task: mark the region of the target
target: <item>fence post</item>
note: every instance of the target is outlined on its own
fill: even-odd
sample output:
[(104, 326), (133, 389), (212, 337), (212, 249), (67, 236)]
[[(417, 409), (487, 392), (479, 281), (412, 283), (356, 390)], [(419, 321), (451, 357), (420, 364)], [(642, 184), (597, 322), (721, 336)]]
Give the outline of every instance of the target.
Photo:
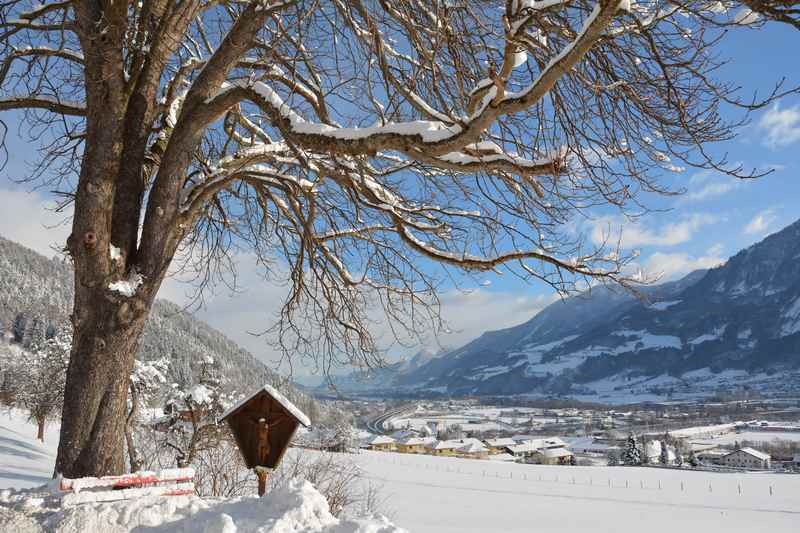
[(709, 483), (709, 493), (713, 492), (712, 489), (712, 485), (710, 481)]
[(625, 483), (626, 488), (629, 488), (629, 483), (627, 479)]
[(644, 484), (643, 480), (640, 480), (640, 488), (643, 489), (644, 489)]
[(740, 482), (738, 485), (738, 491), (739, 495), (742, 495), (742, 487)]
[(771, 485), (770, 484), (769, 489), (770, 496), (773, 496), (773, 486)]
[(681, 490), (683, 493), (684, 489), (684, 483), (685, 482), (681, 481)]
[(659, 490), (662, 490), (662, 484), (661, 480), (659, 480), (658, 485)]

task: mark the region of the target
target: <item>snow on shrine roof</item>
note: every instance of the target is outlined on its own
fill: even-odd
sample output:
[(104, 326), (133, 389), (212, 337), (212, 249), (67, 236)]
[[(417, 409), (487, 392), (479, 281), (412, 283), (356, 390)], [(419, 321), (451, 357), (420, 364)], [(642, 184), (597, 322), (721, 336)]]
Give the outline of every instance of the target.
[(221, 421), (240, 409), (247, 402), (262, 392), (266, 392), (303, 426), (310, 427), (311, 424), (309, 418), (298, 408), (276, 389), (269, 384), (265, 384), (250, 395), (246, 396), (223, 413), (219, 419)]

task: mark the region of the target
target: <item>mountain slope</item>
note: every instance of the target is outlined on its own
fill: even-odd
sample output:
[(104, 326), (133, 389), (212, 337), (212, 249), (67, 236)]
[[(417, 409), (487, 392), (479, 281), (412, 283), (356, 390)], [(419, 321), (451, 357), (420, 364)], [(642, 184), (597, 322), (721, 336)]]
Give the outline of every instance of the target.
[(645, 288), (646, 301), (618, 291), (600, 287), (589, 294), (554, 303), (525, 323), (505, 330), (487, 332), (468, 344), (407, 372), (395, 373), (390, 385), (405, 392), (491, 395), (536, 394), (604, 397), (610, 395), (707, 393), (721, 387), (741, 386), (769, 388), (776, 393), (800, 388), (800, 380), (786, 378), (800, 373), (800, 221), (731, 257), (727, 263), (711, 270), (694, 272), (677, 281)]
[[(288, 384), (285, 379), (268, 369), (250, 353), (207, 324), (195, 318), (173, 303), (163, 300), (156, 300), (144, 331), (137, 358), (145, 362), (167, 356), (170, 361), (170, 372), (173, 379), (190, 374), (189, 370), (206, 355), (212, 355), (219, 366), (227, 389), (246, 392), (267, 383), (277, 386), (294, 402), (309, 414), (321, 412), (313, 399)], [(66, 320), (72, 306), (72, 272), (69, 264), (53, 259), (49, 259), (16, 243), (0, 237), (0, 333), (10, 331), (16, 318), (21, 316), (23, 321), (42, 316), (48, 323), (57, 324)]]

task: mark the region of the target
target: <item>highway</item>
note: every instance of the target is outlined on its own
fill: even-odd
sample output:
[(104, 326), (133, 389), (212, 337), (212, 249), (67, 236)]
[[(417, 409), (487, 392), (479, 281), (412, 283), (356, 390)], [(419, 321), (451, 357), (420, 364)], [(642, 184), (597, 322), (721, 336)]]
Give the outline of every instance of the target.
[(394, 429), (384, 427), (385, 422), (393, 418), (397, 418), (410, 415), (416, 412), (417, 404), (408, 404), (396, 409), (391, 410), (384, 413), (373, 419), (367, 423), (367, 429), (374, 434), (387, 434), (392, 433)]

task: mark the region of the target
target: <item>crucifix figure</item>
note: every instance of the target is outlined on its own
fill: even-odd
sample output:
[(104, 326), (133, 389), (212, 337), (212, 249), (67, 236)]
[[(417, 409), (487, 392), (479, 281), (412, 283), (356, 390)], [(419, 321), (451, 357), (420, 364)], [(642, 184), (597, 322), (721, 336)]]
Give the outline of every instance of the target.
[(255, 468), (255, 472), (258, 478), (258, 492), (259, 496), (263, 496), (266, 491), (266, 485), (268, 476), (271, 471), (267, 466), (270, 451), (269, 434), (269, 425), (264, 417), (257, 419), (256, 426), (257, 448), (258, 465)]

